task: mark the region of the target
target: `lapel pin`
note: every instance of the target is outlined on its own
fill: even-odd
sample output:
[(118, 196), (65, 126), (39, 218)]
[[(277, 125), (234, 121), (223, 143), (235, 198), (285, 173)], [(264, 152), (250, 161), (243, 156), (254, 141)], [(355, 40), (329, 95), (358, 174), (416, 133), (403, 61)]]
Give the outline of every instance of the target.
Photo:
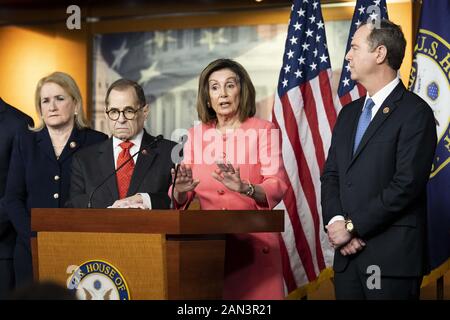
[(142, 152), (143, 155), (147, 155), (147, 153), (148, 153), (146, 149), (145, 148)]
[(76, 142), (72, 141), (73, 142), (70, 142), (69, 146), (71, 147), (69, 148), (73, 148), (72, 149), (76, 147), (77, 146)]
[(389, 113), (390, 109), (389, 107), (385, 107), (383, 110), (384, 115), (385, 114)]

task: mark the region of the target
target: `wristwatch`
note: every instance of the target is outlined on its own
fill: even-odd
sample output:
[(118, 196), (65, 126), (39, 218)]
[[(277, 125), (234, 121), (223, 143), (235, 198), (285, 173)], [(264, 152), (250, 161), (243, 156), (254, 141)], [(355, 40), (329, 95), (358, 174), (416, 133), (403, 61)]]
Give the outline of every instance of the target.
[(246, 192), (246, 196), (250, 197), (254, 197), (253, 196), (255, 192), (255, 188), (254, 185), (249, 182), (248, 184), (249, 188), (250, 189)]
[(255, 186), (249, 182), (246, 182), (247, 186), (248, 184), (248, 189), (247, 191), (243, 191), (240, 193), (244, 194), (249, 197), (253, 197), (253, 196), (255, 192)]
[(345, 229), (351, 234), (355, 233), (354, 232), (354, 225), (352, 221), (353, 220), (347, 219), (345, 221)]

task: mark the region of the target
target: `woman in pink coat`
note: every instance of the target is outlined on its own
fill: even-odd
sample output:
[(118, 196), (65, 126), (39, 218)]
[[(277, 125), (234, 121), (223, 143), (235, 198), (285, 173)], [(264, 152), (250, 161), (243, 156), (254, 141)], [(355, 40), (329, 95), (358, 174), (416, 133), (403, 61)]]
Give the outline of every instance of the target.
[[(177, 208), (186, 208), (196, 195), (202, 209), (245, 210), (271, 209), (280, 202), (287, 188), (285, 182), (285, 173), (281, 156), (280, 134), (272, 123), (254, 117), (256, 109), (255, 102), (255, 89), (246, 70), (237, 62), (227, 59), (218, 59), (209, 64), (200, 74), (197, 107), (201, 124), (195, 126), (189, 130), (188, 139), (184, 149), (184, 160), (179, 169), (174, 190), (174, 200)], [(280, 235), (273, 233), (256, 233), (229, 236), (227, 240), (225, 273), (223, 299), (283, 299), (284, 293), (281, 260), (279, 245)]]

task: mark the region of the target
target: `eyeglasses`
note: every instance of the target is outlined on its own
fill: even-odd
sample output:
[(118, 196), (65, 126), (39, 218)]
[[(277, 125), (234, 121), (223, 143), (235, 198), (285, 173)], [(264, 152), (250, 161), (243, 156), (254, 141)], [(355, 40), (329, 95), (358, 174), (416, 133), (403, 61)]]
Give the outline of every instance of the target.
[(126, 107), (124, 110), (120, 111), (120, 110), (116, 108), (112, 108), (107, 111), (106, 112), (106, 113), (111, 120), (116, 121), (120, 118), (120, 114), (123, 113), (125, 119), (130, 120), (134, 120), (138, 111), (145, 107), (145, 106), (146, 105), (142, 106), (137, 109), (135, 109), (131, 107)]

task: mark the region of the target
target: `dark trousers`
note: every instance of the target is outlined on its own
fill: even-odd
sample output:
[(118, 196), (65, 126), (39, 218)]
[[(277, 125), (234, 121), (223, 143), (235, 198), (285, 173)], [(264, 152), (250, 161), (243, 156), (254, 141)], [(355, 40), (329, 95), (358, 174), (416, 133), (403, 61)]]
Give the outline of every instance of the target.
[(373, 288), (371, 278), (372, 274), (366, 274), (366, 271), (358, 267), (356, 259), (351, 259), (343, 272), (335, 272), (334, 278), (335, 294), (337, 300), (418, 300), (420, 296), (420, 288), (422, 277), (388, 277), (380, 276), (380, 288)]
[(8, 297), (12, 291), (14, 287), (14, 275), (13, 260), (11, 259), (6, 259), (0, 258), (0, 299), (3, 299)]
[(17, 288), (29, 285), (33, 283), (33, 275), (32, 260), (31, 251), (29, 245), (24, 241), (18, 237), (16, 241), (16, 245), (14, 251), (14, 268), (15, 274), (16, 288)]

